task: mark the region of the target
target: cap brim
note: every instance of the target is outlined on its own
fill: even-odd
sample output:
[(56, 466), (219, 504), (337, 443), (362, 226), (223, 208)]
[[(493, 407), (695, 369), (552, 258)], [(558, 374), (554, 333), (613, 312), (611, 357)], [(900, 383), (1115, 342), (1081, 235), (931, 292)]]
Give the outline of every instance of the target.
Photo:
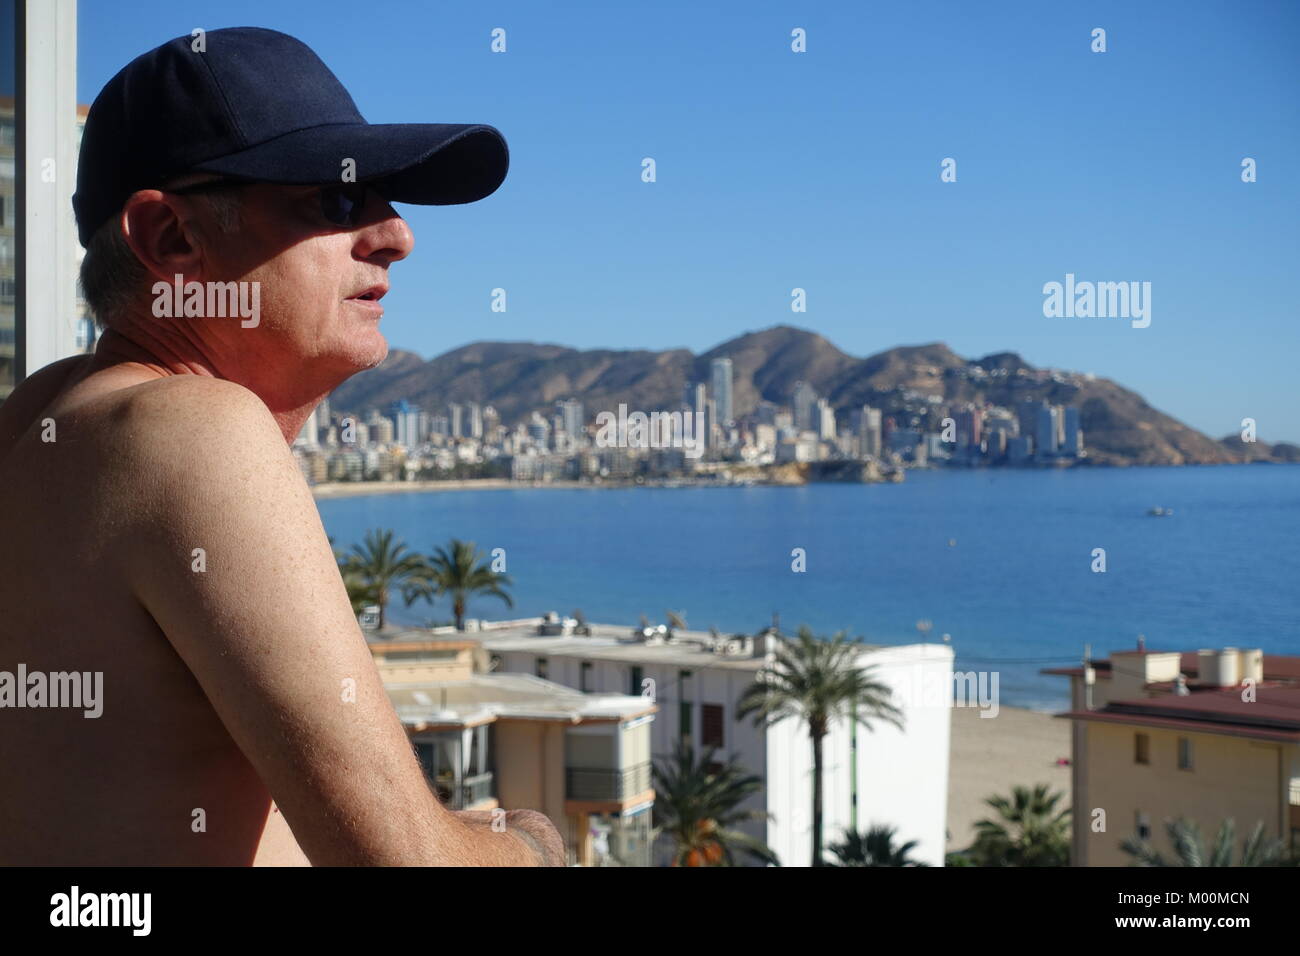
[(491, 126), (456, 124), (345, 124), (312, 127), (290, 133), (242, 151), (195, 165), (194, 169), (255, 181), (286, 184), (312, 185), (344, 182), (345, 162), (351, 160), (356, 182), (384, 181), (384, 196), (391, 201), (428, 205), (468, 204), (491, 195), (505, 179), (509, 163), (508, 147), (501, 133)]

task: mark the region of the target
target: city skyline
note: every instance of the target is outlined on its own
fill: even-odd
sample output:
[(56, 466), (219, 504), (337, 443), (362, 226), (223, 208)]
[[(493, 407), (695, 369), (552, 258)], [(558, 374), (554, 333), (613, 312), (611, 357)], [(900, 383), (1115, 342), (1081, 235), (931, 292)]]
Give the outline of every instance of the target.
[[(956, 3), (805, 10), (774, 4), (703, 10), (672, 3), (626, 13), (583, 2), (544, 12), (519, 3), (440, 10), (430, 29), (408, 30), (400, 9), (371, 11), (376, 29), (353, 36), (334, 28), (355, 11), (338, 0), (323, 0), (311, 18), (244, 0), (184, 7), (144, 0), (127, 17), (108, 6), (86, 5), (79, 22), (78, 94), (86, 104), (128, 58), (191, 28), (249, 22), (299, 35), (341, 76), (369, 121), (487, 122), (501, 130), (511, 146), (511, 171), (498, 193), (469, 207), (398, 207), (417, 235), (413, 256), (394, 267), (383, 327), (391, 343), (431, 356), (477, 339), (561, 341), (585, 348), (706, 348), (736, 331), (793, 321), (812, 326), (858, 355), (901, 343), (942, 340), (964, 356), (1013, 349), (1037, 363), (1138, 383), (1151, 404), (1218, 438), (1253, 416), (1269, 441), (1300, 441), (1291, 357), (1300, 349), (1292, 275), (1300, 254), (1300, 184), (1285, 171), (1300, 146), (1293, 91), (1300, 86), (1300, 10), (1292, 3), (1259, 3), (1247, 15), (1225, 5), (1059, 6), (1013, 2), (978, 11)], [(1091, 282), (1151, 282), (1153, 301), (1148, 329), (1121, 319), (1044, 316), (1044, 286), (1069, 275)], [(491, 30), (506, 30), (507, 52), (491, 53)], [(806, 30), (807, 53), (791, 51), (793, 29)], [(490, 309), (496, 288), (508, 292), (508, 312)], [(805, 290), (807, 313), (790, 311), (795, 288)], [(1090, 49), (1098, 26), (1108, 33), (1105, 53)], [(656, 182), (642, 182), (644, 159), (655, 160)], [(1246, 157), (1258, 168), (1256, 182), (1241, 181)], [(956, 181), (941, 181), (946, 159), (955, 160)], [(564, 117), (565, 139), (556, 141), (555, 117)]]
[[(685, 406), (690, 406), (699, 414), (718, 415), (722, 422), (737, 416), (731, 410), (735, 376), (731, 357), (712, 358), (702, 381), (690, 381), (688, 376), (682, 401)], [(948, 349), (942, 341), (923, 345), (901, 344), (874, 355), (856, 356), (841, 352), (836, 344), (828, 341), (814, 330), (786, 324), (744, 334), (718, 344), (694, 357), (700, 362), (710, 354), (731, 347), (744, 351), (751, 336), (760, 336), (771, 333), (787, 333), (793, 336), (812, 336), (819, 339), (836, 354), (852, 361), (867, 363), (892, 351), (931, 348)], [(806, 409), (800, 397), (800, 390), (806, 384), (794, 380), (790, 401), (798, 428), (822, 431), (819, 418), (834, 409), (852, 414), (855, 410), (853, 402), (841, 396), (832, 409), (823, 396), (809, 394)], [(1097, 376), (1077, 369), (1036, 366), (1031, 362), (1026, 362), (1038, 376), (1064, 376), (1068, 379), (1092, 381), (1097, 378), (1112, 381), (1146, 402), (1145, 388), (1129, 382), (1119, 382), (1107, 375)], [(1150, 405), (1155, 412), (1166, 416), (1179, 426), (1190, 427), (1212, 442), (1245, 434), (1246, 421), (1238, 421), (1232, 430), (1222, 435), (1209, 432), (1168, 409)], [(1269, 433), (1268, 428), (1273, 422), (1263, 424), (1255, 422), (1251, 440), (1269, 444), (1296, 444), (1279, 435)], [(477, 342), (470, 345), (519, 346), (542, 349), (564, 348), (580, 355), (585, 351), (551, 342), (543, 343), (523, 341), (519, 342)], [(969, 366), (990, 358), (1001, 359), (1010, 355), (1025, 361), (1025, 356), (1013, 350), (997, 350), (979, 355), (957, 356)], [(719, 393), (719, 383), (727, 382), (726, 392), (727, 418), (721, 418), (716, 399)], [(633, 356), (646, 351), (643, 349), (628, 349), (619, 354)], [(351, 393), (355, 378), (340, 388), (341, 392)], [(401, 348), (390, 348), (390, 355), (400, 352), (410, 355), (417, 354)], [(430, 363), (443, 356), (426, 359), (422, 355), (417, 357)], [(692, 395), (697, 388), (708, 394)], [(589, 350), (604, 355), (610, 354), (603, 350)], [(770, 379), (763, 389), (773, 387)], [(458, 350), (443, 354), (448, 356)]]

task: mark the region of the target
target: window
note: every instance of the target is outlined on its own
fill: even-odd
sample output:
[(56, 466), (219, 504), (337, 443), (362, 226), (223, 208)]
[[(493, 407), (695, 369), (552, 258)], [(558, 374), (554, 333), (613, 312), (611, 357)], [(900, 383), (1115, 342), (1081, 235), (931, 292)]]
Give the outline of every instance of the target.
[(1135, 828), (1138, 838), (1145, 841), (1150, 839), (1151, 833), (1149, 815), (1139, 810), (1136, 814)]
[(1189, 738), (1181, 737), (1178, 740), (1178, 766), (1180, 770), (1193, 770), (1192, 744)]
[(1142, 733), (1137, 733), (1135, 736), (1135, 750), (1134, 761), (1138, 764), (1150, 764), (1149, 751), (1149, 735)]
[(583, 661), (580, 666), (580, 691), (586, 692), (590, 689), (589, 684), (589, 680), (592, 668), (592, 662)]
[(548, 658), (540, 657), (536, 659), (535, 670), (535, 675), (540, 678), (547, 679), (548, 673)]
[(684, 742), (689, 743), (693, 742), (692, 703), (689, 699), (689, 682), (692, 676), (692, 671), (682, 669), (679, 673), (678, 686), (679, 708), (679, 735)]
[(701, 704), (701, 744), (705, 747), (713, 746), (724, 747), (724, 705), (712, 704)]
[(632, 666), (631, 671), (630, 688), (628, 692), (630, 695), (637, 696), (642, 694), (643, 668), (639, 666)]
[(423, 741), (415, 741), (414, 746), (419, 763), (425, 774), (429, 779), (433, 778), (435, 771), (435, 761), (434, 746), (431, 742)]

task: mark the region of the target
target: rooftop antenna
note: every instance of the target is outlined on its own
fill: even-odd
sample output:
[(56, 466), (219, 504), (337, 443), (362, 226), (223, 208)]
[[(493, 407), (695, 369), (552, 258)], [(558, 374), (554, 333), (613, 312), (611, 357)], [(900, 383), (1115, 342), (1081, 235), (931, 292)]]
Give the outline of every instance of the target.
[(1091, 644), (1085, 644), (1084, 656), (1082, 663), (1086, 697), (1085, 702), (1085, 710), (1093, 710), (1093, 688), (1095, 681), (1095, 671), (1091, 664)]

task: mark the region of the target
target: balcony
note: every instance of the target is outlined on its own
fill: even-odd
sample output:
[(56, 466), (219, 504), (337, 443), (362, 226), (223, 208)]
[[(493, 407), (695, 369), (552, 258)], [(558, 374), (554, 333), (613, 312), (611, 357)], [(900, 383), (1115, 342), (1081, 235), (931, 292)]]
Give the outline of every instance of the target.
[(464, 778), (460, 788), (461, 804), (454, 809), (461, 809), (468, 808), (478, 803), (493, 799), (495, 795), (495, 778), (491, 771)]
[(495, 798), (495, 782), (494, 775), (491, 771), (463, 778), (458, 786), (451, 771), (442, 771), (432, 783), (440, 801), (451, 810), (461, 810), (468, 809), (483, 801)]
[(566, 795), (568, 800), (621, 802), (644, 792), (651, 788), (651, 766), (648, 762), (623, 770), (605, 768), (575, 767), (566, 767)]

